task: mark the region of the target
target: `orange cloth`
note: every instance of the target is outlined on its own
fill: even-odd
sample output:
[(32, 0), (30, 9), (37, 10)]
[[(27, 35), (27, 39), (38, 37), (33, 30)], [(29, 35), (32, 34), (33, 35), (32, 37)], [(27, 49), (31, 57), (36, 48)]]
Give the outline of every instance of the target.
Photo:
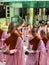
[(10, 50), (15, 49), (16, 43), (18, 36), (18, 35), (14, 33), (12, 34), (11, 35), (11, 36), (7, 38), (4, 42), (5, 42), (7, 46), (10, 45), (10, 49), (9, 47)]
[(40, 39), (40, 37), (39, 39), (36, 35), (32, 40), (29, 41), (31, 45), (33, 45), (32, 49), (35, 50), (37, 50)]
[(1, 39), (3, 31), (4, 30), (0, 29), (0, 39)]

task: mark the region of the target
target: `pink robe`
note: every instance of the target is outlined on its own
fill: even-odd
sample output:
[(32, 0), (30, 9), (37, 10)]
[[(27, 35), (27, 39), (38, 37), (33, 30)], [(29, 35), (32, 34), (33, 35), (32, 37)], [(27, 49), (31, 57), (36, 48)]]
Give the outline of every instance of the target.
[(49, 39), (46, 46), (47, 58), (47, 65), (49, 65)]
[(46, 48), (44, 43), (41, 39), (40, 43), (39, 48), (38, 48), (40, 52), (40, 56), (39, 65), (47, 65), (47, 57)]
[(27, 27), (23, 27), (22, 30), (22, 35), (23, 41), (26, 41), (27, 31)]
[[(0, 46), (3, 50), (4, 49), (7, 47), (4, 47), (3, 40), (5, 40), (8, 36), (6, 31), (5, 30), (2, 34), (2, 36), (0, 42)], [(6, 55), (2, 53), (0, 53), (0, 61), (2, 62), (6, 61)]]
[[(21, 38), (19, 37), (18, 37), (16, 46), (14, 47), (16, 48), (11, 51), (10, 49), (11, 54), (12, 53), (14, 53), (14, 55), (8, 55), (7, 58), (6, 65), (25, 65), (25, 60), (24, 55), (23, 42)], [(17, 51), (14, 51), (15, 50)]]
[(38, 30), (37, 35), (40, 37), (41, 25)]
[[(26, 61), (26, 65), (46, 65), (46, 59), (45, 61), (46, 56), (45, 58), (46, 54), (45, 56), (46, 52), (44, 51), (46, 51), (45, 46), (42, 40), (40, 40), (39, 45), (37, 51), (40, 51), (40, 58), (39, 56), (39, 52), (36, 52), (36, 54), (33, 54), (29, 53), (29, 54)], [(32, 47), (29, 42), (28, 49)], [(30, 39), (31, 39), (31, 38), (30, 37)]]

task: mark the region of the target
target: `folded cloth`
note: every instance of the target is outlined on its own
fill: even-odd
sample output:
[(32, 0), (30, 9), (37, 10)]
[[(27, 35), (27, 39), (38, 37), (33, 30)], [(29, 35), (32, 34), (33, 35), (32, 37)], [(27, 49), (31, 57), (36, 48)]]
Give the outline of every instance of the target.
[(37, 51), (29, 49), (26, 49), (26, 53), (38, 53), (39, 51), (37, 49)]
[(14, 50), (10, 50), (10, 54), (16, 53), (17, 51), (17, 49), (12, 49)]
[(0, 53), (2, 53), (6, 52), (6, 50), (0, 50)]

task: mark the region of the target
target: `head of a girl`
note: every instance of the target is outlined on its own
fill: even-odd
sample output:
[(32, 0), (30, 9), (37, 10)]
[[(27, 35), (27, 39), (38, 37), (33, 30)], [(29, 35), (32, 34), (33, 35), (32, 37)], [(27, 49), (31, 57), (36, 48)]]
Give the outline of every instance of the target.
[(47, 36), (44, 30), (41, 30), (40, 32), (41, 38), (43, 38)]
[(37, 34), (37, 29), (36, 28), (32, 28), (31, 31), (33, 36), (36, 36)]
[(14, 33), (16, 29), (16, 23), (10, 23), (8, 29), (8, 33)]

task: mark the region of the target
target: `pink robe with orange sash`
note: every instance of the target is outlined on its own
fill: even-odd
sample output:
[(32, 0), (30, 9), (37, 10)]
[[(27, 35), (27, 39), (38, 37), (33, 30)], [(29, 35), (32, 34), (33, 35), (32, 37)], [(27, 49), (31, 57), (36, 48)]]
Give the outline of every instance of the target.
[[(39, 43), (38, 47), (36, 51), (40, 51), (40, 55), (39, 57), (39, 52), (34, 53), (36, 54), (32, 53), (34, 54), (29, 53), (29, 54), (26, 61), (26, 65), (46, 65), (45, 57), (46, 59), (45, 54), (46, 54), (45, 51), (46, 51), (45, 46), (42, 40), (40, 40)], [(29, 42), (28, 49), (32, 47), (33, 47), (33, 45), (29, 45), (31, 44)], [(30, 40), (34, 38), (30, 37)], [(35, 39), (35, 41), (36, 41), (36, 40)]]
[[(46, 51), (44, 53), (46, 54), (42, 55), (43, 56), (41, 57), (46, 59), (44, 60), (42, 58), (41, 62), (43, 63), (43, 61), (45, 61), (45, 64), (47, 65), (47, 56), (49, 55), (47, 55), (48, 43), (48, 38), (46, 37), (45, 36), (42, 40), (45, 46)], [(42, 52), (40, 53), (42, 54)]]
[[(7, 49), (11, 51), (9, 52), (13, 55), (8, 54), (10, 55), (7, 55), (7, 58), (6, 65), (25, 65), (25, 61), (24, 54), (23, 43), (23, 39), (22, 41), (21, 37), (18, 37), (16, 41), (16, 45), (14, 50), (14, 48), (12, 49)], [(10, 42), (12, 43), (11, 40)], [(11, 46), (11, 48), (12, 48), (12, 47)]]

